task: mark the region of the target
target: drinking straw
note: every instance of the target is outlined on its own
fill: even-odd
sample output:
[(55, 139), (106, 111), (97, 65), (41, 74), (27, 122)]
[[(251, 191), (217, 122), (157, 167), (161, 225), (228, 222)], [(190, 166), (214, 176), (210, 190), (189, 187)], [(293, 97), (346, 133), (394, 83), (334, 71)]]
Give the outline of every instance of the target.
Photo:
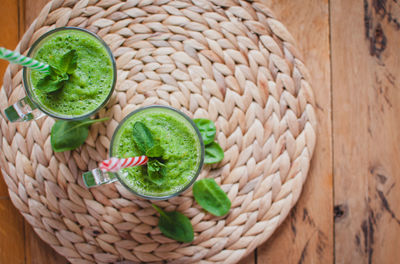
[(49, 68), (50, 66), (46, 64), (33, 59), (22, 55), (20, 53), (6, 49), (2, 47), (0, 47), (0, 58), (3, 59), (7, 60), (12, 63), (19, 64), (23, 66), (28, 67), (32, 69), (44, 72), (49, 72)]
[(148, 162), (148, 158), (145, 156), (140, 156), (138, 157), (123, 158), (121, 159), (113, 157), (100, 163), (99, 168), (96, 168), (91, 171), (85, 172), (83, 175), (83, 181), (85, 185), (89, 188), (97, 186), (101, 184), (112, 182), (118, 180), (112, 172), (116, 172), (123, 168), (131, 167), (145, 164)]
[(99, 167), (101, 171), (106, 172), (116, 172), (122, 169), (122, 168), (126, 168), (141, 165), (143, 165), (147, 163), (148, 159), (146, 156), (140, 156), (138, 157), (134, 157), (126, 158), (118, 159), (120, 158), (113, 157), (109, 159), (102, 162), (101, 163)]

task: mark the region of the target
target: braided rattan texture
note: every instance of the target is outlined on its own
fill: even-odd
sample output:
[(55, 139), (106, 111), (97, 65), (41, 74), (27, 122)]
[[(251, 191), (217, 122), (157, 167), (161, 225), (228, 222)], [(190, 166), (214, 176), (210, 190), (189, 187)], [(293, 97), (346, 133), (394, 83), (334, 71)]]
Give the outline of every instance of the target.
[[(190, 1), (146, 0), (52, 0), (42, 11), (23, 37), (16, 50), (25, 53), (34, 40), (50, 29), (67, 25), (87, 28), (101, 36), (108, 44), (116, 57), (118, 72), (118, 83), (111, 101), (98, 115), (111, 117), (107, 122), (93, 125), (85, 145), (76, 151), (61, 153), (52, 153), (49, 134), (54, 120), (48, 117), (15, 126), (0, 118), (0, 164), (12, 201), (41, 238), (72, 263), (158, 262), (185, 263), (235, 263), (268, 239), (285, 218), (299, 197), (308, 172), (316, 138), (316, 121), (309, 75), (298, 54), (291, 36), (283, 25), (275, 19), (270, 10), (261, 4), (229, 0), (194, 0)], [(164, 237), (156, 226), (158, 218), (149, 201), (138, 199), (118, 183), (87, 190), (84, 186), (81, 177), (82, 172), (93, 168), (107, 156), (111, 136), (118, 123), (130, 112), (138, 107), (153, 104), (169, 105), (182, 110), (190, 116), (213, 119), (218, 127), (217, 139), (225, 152), (225, 158), (220, 164), (204, 168), (200, 177), (214, 177), (227, 193), (233, 205), (228, 216), (218, 218), (204, 212), (193, 200), (191, 191), (172, 199), (155, 203), (167, 210), (179, 210), (190, 218), (195, 230), (195, 241), (189, 244), (181, 244)], [(20, 66), (10, 66), (5, 74), (3, 88), (0, 92), (0, 110), (23, 97), (22, 72)]]

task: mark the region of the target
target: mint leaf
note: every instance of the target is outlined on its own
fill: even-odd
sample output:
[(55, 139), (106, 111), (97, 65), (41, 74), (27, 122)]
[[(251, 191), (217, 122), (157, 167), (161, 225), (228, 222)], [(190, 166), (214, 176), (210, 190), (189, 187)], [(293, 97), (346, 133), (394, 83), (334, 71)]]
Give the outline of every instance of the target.
[(50, 71), (49, 74), (48, 74), (38, 81), (36, 88), (47, 93), (53, 92), (63, 88), (63, 87), (65, 83), (69, 78), (70, 77), (66, 74), (61, 74), (58, 69), (54, 68), (55, 67), (50, 67)]
[(133, 126), (133, 138), (135, 143), (137, 147), (140, 151), (142, 155), (146, 154), (147, 150), (151, 149), (154, 145), (154, 140), (150, 131), (144, 123), (140, 122), (136, 122)]
[(57, 80), (53, 80), (51, 76), (52, 75), (46, 75), (45, 77), (39, 80), (36, 86), (36, 88), (47, 93), (53, 92), (58, 90), (62, 88), (64, 83)]
[(158, 143), (157, 145), (155, 145), (146, 151), (146, 156), (154, 158), (158, 158), (163, 156), (165, 151), (164, 150)]
[(67, 77), (68, 75), (64, 72), (62, 71), (58, 68), (51, 66), (50, 65), (49, 71), (49, 75), (50, 75), (54, 78), (59, 78), (61, 76)]
[(133, 126), (133, 135), (134, 141), (136, 145), (140, 151), (142, 155), (145, 155), (152, 158), (157, 158), (162, 157), (165, 151), (164, 150), (161, 146), (157, 140), (157, 142), (154, 140), (151, 132), (144, 123), (140, 122), (136, 122)]
[(39, 80), (36, 86), (36, 88), (47, 93), (53, 92), (63, 88), (66, 81), (69, 80), (70, 76), (75, 70), (77, 66), (77, 60), (78, 58), (76, 50), (70, 50), (61, 57), (60, 63), (59, 67), (50, 66), (49, 73)]
[(70, 50), (61, 57), (60, 66), (61, 71), (68, 74), (72, 74), (75, 70), (77, 66), (77, 62), (78, 56), (76, 50)]
[(161, 185), (164, 183), (166, 175), (166, 170), (165, 165), (156, 159), (150, 159), (147, 164), (147, 171), (149, 179), (149, 180), (157, 185)]

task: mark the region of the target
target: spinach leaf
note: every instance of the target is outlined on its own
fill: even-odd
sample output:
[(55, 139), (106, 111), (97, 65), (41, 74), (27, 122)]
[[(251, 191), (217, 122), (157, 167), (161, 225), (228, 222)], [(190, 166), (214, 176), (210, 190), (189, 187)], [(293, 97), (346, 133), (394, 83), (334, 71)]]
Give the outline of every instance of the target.
[(146, 156), (156, 158), (161, 157), (163, 156), (165, 151), (164, 150), (158, 143), (157, 145), (155, 145), (146, 151)]
[(222, 149), (218, 143), (214, 142), (212, 142), (212, 143), (205, 146), (205, 156), (204, 163), (207, 164), (211, 164), (220, 162), (224, 157), (224, 153)]
[(216, 129), (215, 125), (211, 120), (205, 119), (193, 119), (194, 122), (199, 130), (203, 140), (205, 146), (213, 142), (216, 134)]
[(192, 242), (194, 238), (194, 233), (192, 225), (188, 217), (179, 212), (173, 211), (175, 212), (166, 212), (157, 206), (152, 203), (153, 208), (160, 213), (160, 218), (158, 223), (158, 227), (159, 227), (161, 231), (165, 236), (180, 242)]
[(193, 190), (193, 194), (196, 201), (201, 207), (212, 214), (216, 216), (222, 216), (228, 213), (231, 207), (231, 202), (226, 194), (215, 181), (214, 179), (210, 178), (204, 178), (206, 179), (199, 180), (194, 183)]
[(147, 173), (150, 181), (154, 183), (159, 186), (163, 184), (165, 180), (166, 174), (166, 170), (165, 165), (156, 159), (150, 159), (147, 164)]
[(205, 147), (205, 158), (204, 163), (207, 164), (211, 164), (220, 162), (224, 157), (224, 153), (222, 149), (219, 145), (219, 144), (213, 141), (215, 137), (216, 132), (216, 128), (214, 123), (210, 120), (206, 119), (193, 119), (194, 122), (198, 128), (202, 137)]
[(51, 144), (52, 148), (55, 152), (59, 152), (76, 149), (83, 144), (88, 136), (89, 130), (89, 126), (94, 123), (108, 120), (110, 118), (105, 118), (95, 120), (86, 119), (79, 121), (72, 121), (58, 120), (53, 126), (51, 130)]
[(140, 122), (135, 122), (133, 126), (133, 138), (135, 143), (142, 155), (146, 154), (147, 150), (151, 149), (154, 145), (154, 140), (150, 131), (144, 123)]

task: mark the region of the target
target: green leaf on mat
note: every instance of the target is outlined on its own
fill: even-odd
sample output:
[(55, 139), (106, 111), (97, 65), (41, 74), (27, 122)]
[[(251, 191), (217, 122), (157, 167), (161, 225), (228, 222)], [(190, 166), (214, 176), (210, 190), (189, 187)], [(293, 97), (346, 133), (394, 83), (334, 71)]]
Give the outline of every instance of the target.
[(224, 152), (218, 143), (214, 142), (212, 142), (212, 143), (205, 146), (205, 156), (204, 163), (207, 164), (211, 164), (220, 162), (224, 157)]
[(51, 130), (51, 144), (52, 148), (55, 152), (59, 152), (76, 149), (83, 144), (88, 136), (89, 130), (89, 126), (94, 123), (109, 120), (108, 116), (107, 118), (97, 119), (94, 120), (90, 119), (86, 119), (79, 121), (74, 121), (58, 120), (53, 126)]
[(153, 208), (160, 213), (160, 218), (158, 223), (158, 227), (159, 227), (161, 231), (165, 236), (180, 242), (192, 242), (194, 238), (194, 233), (192, 225), (188, 217), (179, 212), (174, 211), (172, 212), (166, 212), (157, 206), (152, 203)]
[(222, 216), (228, 213), (231, 207), (231, 202), (226, 194), (215, 181), (214, 179), (210, 178), (204, 178), (206, 179), (199, 180), (194, 183), (193, 190), (193, 194), (196, 201), (201, 207), (212, 214), (216, 216)]
[(210, 121), (212, 120), (204, 119), (193, 119), (194, 122), (199, 130), (203, 140), (204, 145), (207, 145), (213, 142), (216, 134), (216, 128), (214, 122)]

